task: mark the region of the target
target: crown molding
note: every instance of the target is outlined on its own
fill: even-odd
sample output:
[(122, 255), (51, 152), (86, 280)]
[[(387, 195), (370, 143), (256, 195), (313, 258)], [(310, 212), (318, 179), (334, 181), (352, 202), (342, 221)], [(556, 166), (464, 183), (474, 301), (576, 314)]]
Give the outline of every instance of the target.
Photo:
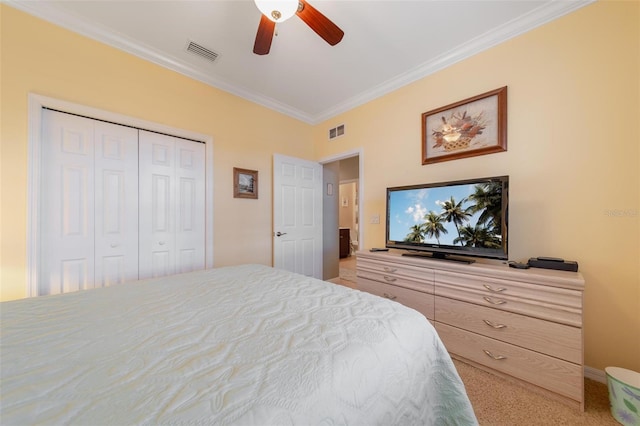
[(221, 79), (206, 75), (178, 59), (165, 54), (137, 41), (66, 13), (61, 12), (46, 2), (26, 2), (15, 0), (4, 0), (6, 4), (47, 21), (136, 56), (216, 88), (309, 124), (315, 125), (389, 93), (499, 44), (592, 3), (597, 0), (552, 0), (523, 16), (498, 27), (453, 49), (449, 52), (395, 77), (316, 115), (312, 115), (271, 98), (260, 95)]
[(262, 96), (226, 81), (203, 73), (176, 58), (165, 54), (144, 44), (113, 31), (105, 29), (94, 23), (90, 23), (76, 16), (62, 12), (44, 1), (26, 2), (15, 0), (4, 0), (5, 3), (19, 10), (74, 32), (128, 53), (221, 90), (310, 124), (313, 122), (313, 117), (297, 109), (266, 96)]
[(527, 32), (592, 3), (598, 0), (554, 0), (543, 5), (525, 15), (500, 26), (484, 34), (458, 46), (451, 51), (391, 79), (322, 113), (314, 117), (314, 124), (324, 121), (396, 90), (404, 86), (426, 77), (439, 71), (517, 36)]

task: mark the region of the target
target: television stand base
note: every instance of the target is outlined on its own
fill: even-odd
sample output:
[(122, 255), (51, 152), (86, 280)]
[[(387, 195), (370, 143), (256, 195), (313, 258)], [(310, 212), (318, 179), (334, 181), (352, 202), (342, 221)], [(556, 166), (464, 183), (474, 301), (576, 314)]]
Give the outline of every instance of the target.
[(431, 253), (421, 252), (407, 252), (402, 254), (402, 256), (428, 258), (428, 259), (450, 261), (458, 262), (462, 263), (471, 264), (475, 262), (475, 260), (468, 259), (455, 257), (447, 255)]

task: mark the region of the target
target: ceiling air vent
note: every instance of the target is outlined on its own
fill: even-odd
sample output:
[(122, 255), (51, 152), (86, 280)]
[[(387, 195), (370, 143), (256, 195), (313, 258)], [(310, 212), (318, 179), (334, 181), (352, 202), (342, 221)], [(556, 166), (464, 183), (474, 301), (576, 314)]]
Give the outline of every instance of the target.
[(337, 126), (337, 127), (329, 129), (329, 138), (330, 140), (340, 136), (344, 135), (345, 131), (345, 124), (341, 124)]
[(212, 62), (214, 62), (218, 58), (219, 54), (196, 43), (189, 40), (186, 50), (192, 53), (202, 57)]

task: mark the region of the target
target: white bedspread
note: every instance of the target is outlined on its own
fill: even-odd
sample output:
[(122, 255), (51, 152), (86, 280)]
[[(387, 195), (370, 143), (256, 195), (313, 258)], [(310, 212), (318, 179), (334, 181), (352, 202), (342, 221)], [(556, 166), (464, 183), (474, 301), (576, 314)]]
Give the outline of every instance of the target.
[(420, 314), (397, 303), (348, 288), (259, 265), (240, 265), (62, 295), (33, 298), (1, 303), (1, 381), (0, 424), (5, 425), (45, 424), (128, 425), (134, 424), (243, 425), (468, 425), (477, 423), (461, 381), (450, 358), (430, 323)]

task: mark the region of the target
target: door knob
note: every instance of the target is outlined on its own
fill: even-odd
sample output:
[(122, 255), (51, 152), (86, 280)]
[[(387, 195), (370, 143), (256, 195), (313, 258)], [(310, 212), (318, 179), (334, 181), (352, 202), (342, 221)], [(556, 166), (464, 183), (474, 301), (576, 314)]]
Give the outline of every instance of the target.
[(275, 235), (279, 237), (283, 235), (286, 235), (286, 233), (281, 233), (283, 232), (278, 231)]

